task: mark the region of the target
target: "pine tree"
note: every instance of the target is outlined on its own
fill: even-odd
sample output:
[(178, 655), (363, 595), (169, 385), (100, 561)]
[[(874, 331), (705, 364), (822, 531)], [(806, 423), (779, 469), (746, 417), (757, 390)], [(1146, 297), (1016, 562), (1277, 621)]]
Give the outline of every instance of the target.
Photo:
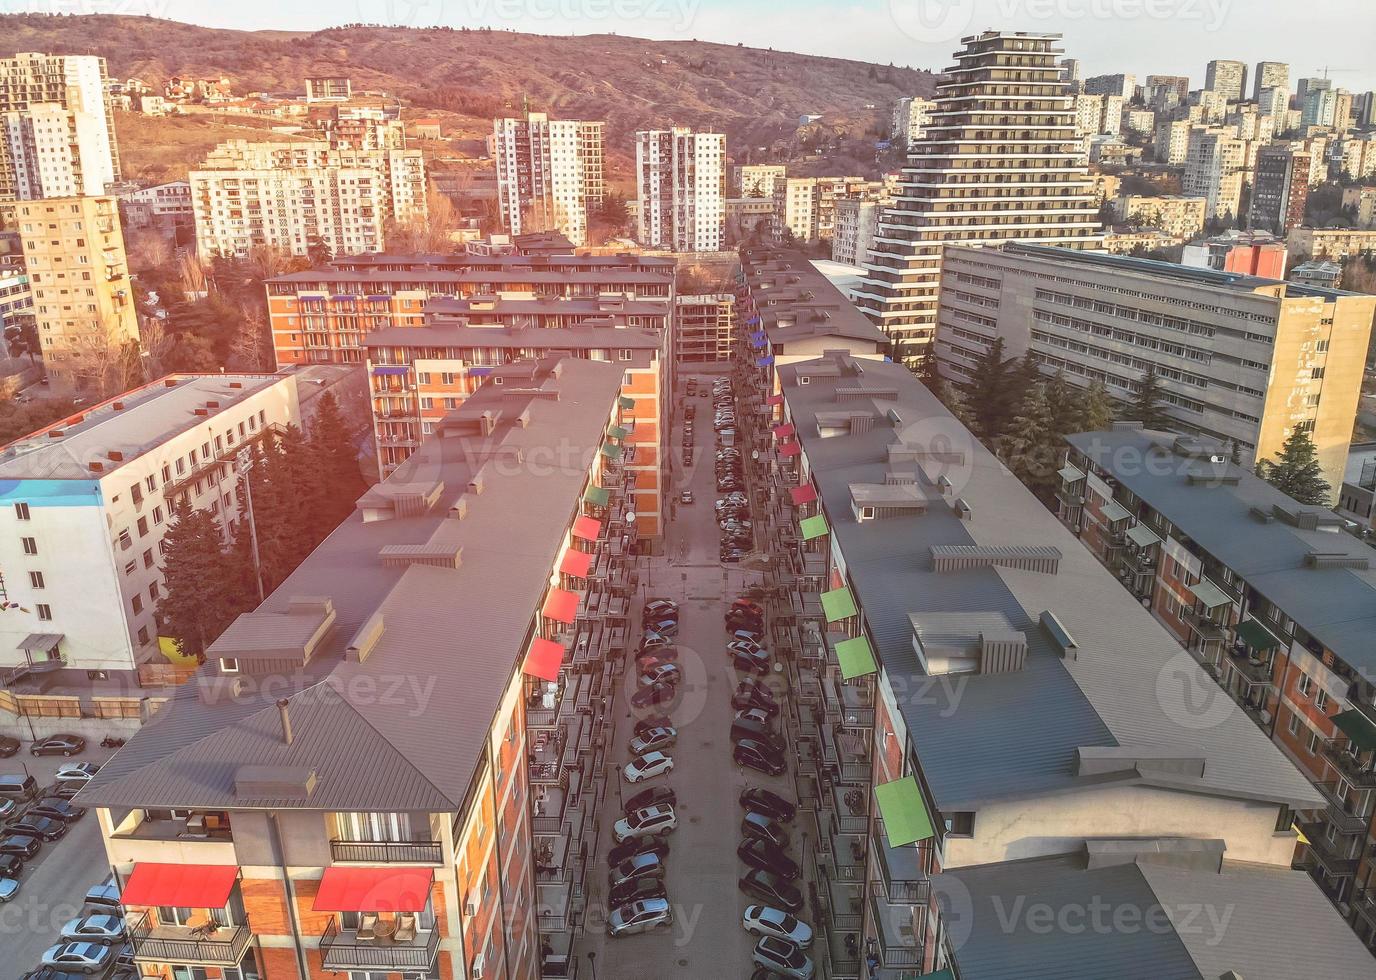
[(1063, 372), (1059, 372), (1042, 383), (1043, 395), (1049, 411), (1051, 420), (1051, 430), (1058, 441), (1067, 435), (1081, 430), (1080, 423), (1082, 416), (1082, 393), (1074, 389), (1066, 382)]
[(931, 346), (929, 344), (927, 352), (918, 362), (915, 373), (924, 386), (937, 398), (944, 401), (944, 395), (947, 385), (938, 370), (936, 358)]
[(1327, 506), (1331, 495), (1331, 485), (1324, 479), (1315, 447), (1307, 432), (1297, 429), (1286, 440), (1279, 455), (1273, 461), (1262, 461), (1257, 468), (1258, 474), (1284, 493), (1304, 504)]
[(1055, 423), (1044, 384), (1036, 384), (1029, 389), (1017, 413), (999, 443), (1000, 455), (1009, 469), (1033, 491), (1044, 491), (1049, 485), (1049, 480), (1061, 451), (1059, 439), (1053, 428)]
[(359, 470), (356, 440), (332, 392), (326, 391), (318, 397), (307, 443), (319, 476), (325, 504), (317, 524), (322, 538), (332, 531), (352, 510), (365, 487)]
[(1154, 365), (1149, 364), (1143, 373), (1138, 390), (1124, 408), (1122, 417), (1126, 420), (1139, 422), (1147, 429), (1163, 429), (1167, 421), (1162, 405), (1162, 393), (1159, 377)]
[(1010, 420), (1016, 404), (1010, 382), (1013, 371), (1011, 361), (1004, 356), (1004, 344), (1002, 338), (996, 338), (984, 355), (977, 359), (965, 393), (973, 417), (975, 434), (989, 445), (995, 444)]
[(161, 631), (175, 639), (182, 655), (203, 657), (205, 650), (231, 622), (237, 611), (235, 585), (224, 576), (226, 560), (222, 530), (216, 518), (206, 510), (192, 510), (184, 495), (175, 509), (164, 540), (164, 588), (158, 606)]
[(1101, 381), (1095, 380), (1086, 388), (1081, 397), (1079, 416), (1076, 425), (1077, 431), (1100, 431), (1108, 429), (1113, 419), (1113, 402), (1107, 388)]

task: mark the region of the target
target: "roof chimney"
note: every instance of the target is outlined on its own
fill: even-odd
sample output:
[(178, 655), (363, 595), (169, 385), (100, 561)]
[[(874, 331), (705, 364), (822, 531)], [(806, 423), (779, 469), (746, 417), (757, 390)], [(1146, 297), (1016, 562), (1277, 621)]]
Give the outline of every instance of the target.
[(276, 703), (279, 711), (284, 743), (290, 745), (293, 740), (293, 735), (288, 708), (289, 703), (287, 699), (279, 699)]

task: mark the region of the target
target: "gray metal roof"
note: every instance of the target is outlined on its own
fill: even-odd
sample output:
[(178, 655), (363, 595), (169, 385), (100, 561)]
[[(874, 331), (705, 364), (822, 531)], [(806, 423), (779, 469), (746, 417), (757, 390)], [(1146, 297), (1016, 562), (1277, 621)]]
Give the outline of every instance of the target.
[[(826, 276), (816, 269), (801, 251), (772, 246), (742, 248), (742, 268), (752, 295), (758, 305), (762, 326), (772, 346), (803, 339), (831, 336), (872, 342), (876, 351), (888, 345), (888, 336), (864, 316)], [(796, 322), (781, 327), (777, 321), (781, 312)]]
[(958, 913), (949, 930), (962, 980), (1104, 980), (1217, 980), (1232, 971), (1246, 980), (1294, 980), (1301, 977), (1375, 977), (1376, 962), (1305, 872), (1224, 861), (1220, 870), (1188, 867), (1150, 852), (1137, 859), (1090, 869), (1084, 853), (986, 865), (940, 874), (933, 885)]
[[(529, 632), (584, 487), (588, 464), (601, 442), (623, 374), (617, 365), (564, 357), (542, 383), (556, 398), (485, 385), (449, 418), (476, 418), (483, 412), (497, 413), (497, 426), (489, 437), (454, 435), (432, 438), (383, 485), (442, 486), (435, 503), (418, 516), (366, 521), (357, 511), (323, 542), (259, 608), (269, 618), (287, 612), (298, 597), (329, 597), (338, 615), (337, 623), (299, 673), (280, 678), (282, 687), (205, 699), (189, 684), (105, 766), (82, 795), (85, 803), (121, 806), (285, 806), (363, 810), (458, 810), (482, 756), (499, 703), (521, 661)], [(247, 763), (314, 769), (318, 786), (308, 800), (247, 801), (234, 795), (234, 770)], [(457, 539), (446, 543), (463, 549), (460, 567), (384, 565), (378, 553), (390, 545), (425, 545), (442, 528)], [(382, 634), (363, 661), (345, 660), (344, 652), (365, 624), (382, 622)], [(530, 465), (484, 466), (497, 449), (522, 448)], [(274, 699), (286, 696), (295, 739), (286, 745)], [(462, 495), (468, 508), (460, 521), (447, 515)], [(469, 482), (483, 468), (483, 492), (468, 493)]]
[[(1216, 691), (1217, 685), (1042, 504), (902, 366), (842, 356), (843, 376), (824, 377), (812, 361), (779, 369), (787, 406), (880, 658), (896, 693), (930, 789), (940, 810), (1085, 785), (1074, 773), (1074, 750), (1080, 746), (1138, 746), (1188, 750), (1207, 759), (1199, 790), (1313, 806), (1322, 801), (1309, 782), (1230, 700), (1219, 723), (1200, 728), (1187, 702), (1195, 692)], [(1000, 616), (1029, 635), (1026, 667), (1018, 673), (929, 678), (922, 674), (912, 643), (911, 616)], [(883, 480), (889, 446), (899, 434), (905, 443), (942, 450), (918, 477), (935, 501), (926, 514), (857, 522), (851, 509), (850, 485)], [(998, 566), (939, 572), (932, 567), (932, 548), (944, 545), (1055, 547), (1061, 555), (1056, 574)], [(823, 438), (811, 423), (817, 413), (837, 410), (834, 388), (886, 388), (898, 397), (869, 402), (848, 396), (846, 406), (868, 405), (884, 415), (869, 432)], [(1049, 609), (1078, 643), (1077, 659), (1063, 659), (1051, 636), (1037, 624)], [(971, 511), (963, 521), (950, 504), (959, 497)], [(944, 477), (952, 486), (946, 501), (936, 483)], [(797, 385), (798, 374), (810, 375), (810, 385)]]
[(1174, 435), (1137, 429), (1075, 434), (1067, 439), (1075, 449), (1100, 465), (1126, 488), (1161, 514), (1200, 548), (1218, 559), (1349, 665), (1367, 673), (1376, 672), (1376, 648), (1370, 640), (1376, 633), (1376, 569), (1307, 566), (1305, 556), (1317, 551), (1367, 560), (1376, 567), (1376, 549), (1336, 530), (1305, 530), (1278, 518), (1265, 522), (1252, 514), (1254, 508), (1273, 515), (1277, 506), (1288, 512), (1304, 507), (1253, 474), (1235, 467), (1230, 470), (1238, 482), (1191, 482), (1186, 475), (1187, 458), (1171, 453)]
[(662, 331), (639, 327), (595, 326), (586, 323), (567, 327), (462, 326), (433, 319), (428, 325), (417, 327), (391, 327), (369, 332), (365, 338), (365, 346), (445, 346), (467, 348), (507, 348), (581, 350), (593, 348), (660, 349), (666, 342)]

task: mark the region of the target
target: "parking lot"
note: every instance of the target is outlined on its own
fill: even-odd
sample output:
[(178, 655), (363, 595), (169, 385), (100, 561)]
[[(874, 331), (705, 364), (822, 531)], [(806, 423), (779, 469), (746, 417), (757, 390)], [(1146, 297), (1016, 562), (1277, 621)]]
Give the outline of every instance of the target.
[[(693, 491), (694, 504), (677, 504), (668, 528), (666, 555), (650, 559), (642, 596), (666, 597), (679, 603), (678, 661), (685, 677), (669, 715), (678, 731), (677, 745), (668, 750), (676, 763), (673, 772), (633, 787), (616, 778), (621, 792), (609, 791), (607, 811), (600, 822), (605, 830), (620, 815), (621, 801), (648, 786), (667, 785), (676, 791), (677, 830), (668, 835), (667, 892), (675, 915), (672, 929), (613, 939), (606, 936), (606, 853), (611, 844), (610, 832), (600, 836), (598, 859), (589, 874), (589, 917), (578, 955), (594, 952), (597, 980), (641, 980), (646, 977), (750, 977), (755, 940), (741, 928), (742, 912), (753, 901), (738, 890), (737, 879), (747, 870), (734, 851), (741, 840), (739, 794), (748, 785), (768, 788), (791, 800), (794, 794), (787, 773), (776, 777), (738, 768), (733, 762), (730, 729), (735, 713), (730, 700), (739, 678), (725, 651), (724, 614), (732, 599), (740, 593), (749, 573), (735, 564), (722, 564), (713, 501), (718, 497), (713, 470), (714, 438), (710, 400), (698, 397), (694, 443), (694, 466), (684, 475), (678, 430), (672, 436), (675, 465), (674, 497), (685, 487)], [(627, 747), (637, 717), (653, 712), (632, 712), (624, 695), (635, 688), (634, 664), (628, 666), (610, 758), (623, 765), (630, 757)], [(798, 859), (796, 843), (789, 853)]]
[[(80, 914), (83, 897), (89, 887), (110, 874), (95, 813), (90, 812), (69, 826), (68, 834), (58, 841), (45, 843), (36, 858), (25, 862), (19, 894), (10, 902), (0, 906), (0, 980), (14, 980), (37, 966), (44, 951), (57, 942), (62, 925)], [(60, 756), (34, 757), (29, 755), (27, 741), (16, 756), (0, 760), (0, 773), (22, 773), (28, 770), (44, 788), (51, 786), (53, 773), (65, 762), (104, 762), (112, 753), (96, 742), (89, 743), (84, 753), (66, 760)]]

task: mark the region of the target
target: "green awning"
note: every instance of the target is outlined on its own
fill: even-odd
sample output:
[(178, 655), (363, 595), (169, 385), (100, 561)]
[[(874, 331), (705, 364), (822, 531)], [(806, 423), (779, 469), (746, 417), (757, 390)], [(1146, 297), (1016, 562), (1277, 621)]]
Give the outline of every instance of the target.
[(1208, 579), (1201, 579), (1200, 581), (1188, 587), (1188, 591), (1202, 604), (1205, 609), (1210, 610), (1229, 603), (1233, 600)]
[(899, 847), (935, 837), (934, 825), (914, 776), (910, 775), (894, 781), (876, 786), (874, 791), (878, 806), (883, 819), (890, 847)]
[(1341, 712), (1331, 718), (1336, 727), (1348, 737), (1353, 746), (1360, 750), (1369, 750), (1376, 749), (1376, 724), (1366, 714), (1355, 708)]
[(1128, 539), (1140, 548), (1145, 548), (1161, 542), (1161, 538), (1147, 525), (1139, 523), (1128, 529), (1126, 533)]
[(800, 529), (803, 540), (810, 540), (820, 537), (830, 532), (824, 516), (819, 514), (805, 519), (800, 522)]
[(844, 587), (821, 594), (820, 599), (825, 619), (829, 623), (836, 622), (855, 615), (859, 612), (849, 589)]
[(839, 642), (834, 646), (842, 677), (847, 680), (874, 673), (878, 670), (871, 645), (864, 635)]
[(607, 434), (610, 439), (617, 440), (624, 440), (630, 431), (624, 427), (617, 425), (610, 428)]
[(607, 506), (610, 498), (610, 489), (604, 488), (593, 485), (588, 488), (584, 495), (583, 500), (588, 503), (598, 506)]
[(929, 974), (921, 975), (917, 980), (955, 980), (955, 976), (953, 970), (949, 968), (946, 968)]
[(1237, 638), (1256, 651), (1261, 652), (1281, 647), (1283, 645), (1280, 639), (1275, 636), (1261, 623), (1253, 618), (1249, 617), (1242, 620), (1237, 627)]
[(618, 400), (619, 407), (623, 409), (634, 409), (636, 405), (635, 399), (625, 396), (620, 396)]
[(608, 442), (603, 445), (601, 449), (601, 454), (610, 459), (621, 459), (623, 454), (622, 448), (612, 443)]

